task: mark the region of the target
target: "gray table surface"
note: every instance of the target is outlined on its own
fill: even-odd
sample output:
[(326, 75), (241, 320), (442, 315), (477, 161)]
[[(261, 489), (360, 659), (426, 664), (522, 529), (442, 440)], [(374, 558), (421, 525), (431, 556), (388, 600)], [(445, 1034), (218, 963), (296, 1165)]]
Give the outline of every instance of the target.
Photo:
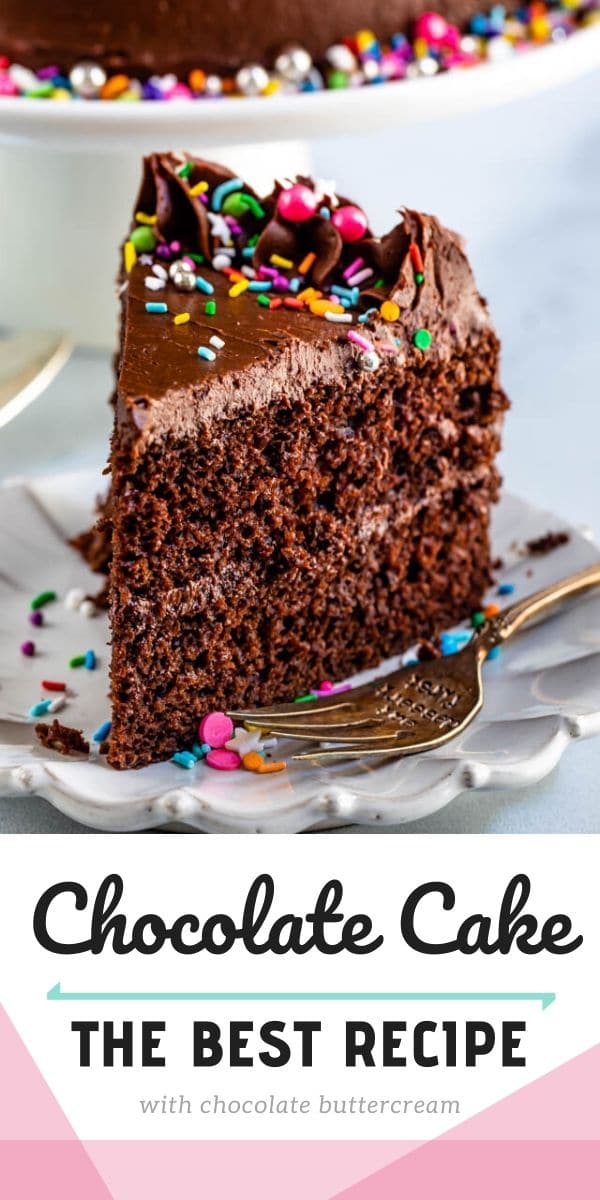
[[(507, 487), (537, 505), (554, 510), (572, 524), (591, 527), (600, 538), (600, 399), (598, 393), (600, 354), (598, 332), (600, 261), (600, 76), (600, 71), (576, 84), (520, 104), (442, 124), (402, 131), (391, 140), (385, 137), (315, 143), (313, 150), (317, 173), (343, 181), (345, 193), (369, 200), (375, 227), (383, 227), (401, 201), (435, 212), (465, 233), (481, 290), (487, 295), (503, 342), (503, 378), (514, 405), (507, 422), (502, 464)], [(103, 464), (110, 424), (106, 400), (111, 387), (110, 356), (80, 352), (41, 400), (0, 433), (0, 479)], [(432, 818), (399, 827), (395, 832), (467, 833), (600, 832), (599, 739), (572, 746), (556, 770), (537, 786), (506, 794), (493, 791), (465, 794)], [(82, 832), (82, 828), (53, 810), (45, 800), (21, 797), (0, 799), (0, 832)]]

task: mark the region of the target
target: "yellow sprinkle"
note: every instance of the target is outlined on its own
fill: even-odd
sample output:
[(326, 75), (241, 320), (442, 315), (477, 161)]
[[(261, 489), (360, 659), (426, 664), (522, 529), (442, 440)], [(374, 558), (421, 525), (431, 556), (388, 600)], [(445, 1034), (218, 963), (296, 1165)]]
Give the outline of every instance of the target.
[(137, 260), (137, 255), (134, 244), (129, 240), (127, 240), (124, 245), (124, 264), (126, 272), (129, 273)]
[(236, 298), (249, 288), (249, 282), (245, 277), (235, 283), (229, 290), (228, 295), (232, 298)]
[(50, 98), (54, 101), (72, 100), (72, 94), (67, 88), (55, 88)]
[(267, 84), (263, 90), (262, 88), (261, 95), (266, 96), (274, 94), (278, 92), (281, 88), (281, 82), (276, 79), (271, 79)]
[(376, 41), (375, 34), (369, 30), (360, 30), (355, 35), (355, 40), (359, 51), (364, 51), (370, 48)]
[(393, 322), (397, 320), (400, 314), (400, 307), (393, 301), (387, 300), (382, 303), (380, 309), (380, 313), (384, 320), (389, 322)]
[(190, 321), (190, 315), (187, 311), (176, 315), (173, 320), (174, 325), (182, 325)]
[(194, 197), (206, 193), (210, 187), (206, 181), (200, 181), (193, 186), (189, 190), (189, 195)]
[(413, 43), (413, 51), (416, 58), (421, 59), (427, 57), (429, 50), (429, 43), (422, 37), (420, 38), (416, 38)]
[(270, 263), (274, 266), (279, 267), (283, 269), (292, 269), (293, 265), (292, 261), (277, 254), (272, 254), (270, 257)]
[(157, 214), (151, 215), (142, 212), (137, 212), (135, 215), (135, 219), (138, 224), (146, 225), (150, 226), (156, 224), (157, 220)]
[(308, 301), (320, 299), (323, 293), (311, 287), (309, 287), (298, 293), (297, 298), (301, 300)]
[(301, 275), (307, 274), (313, 265), (316, 259), (316, 254), (313, 252), (309, 252), (302, 261), (298, 268), (298, 273)]
[(346, 311), (343, 306), (336, 304), (326, 299), (317, 299), (309, 303), (310, 311), (315, 315), (324, 316), (326, 312), (342, 314)]

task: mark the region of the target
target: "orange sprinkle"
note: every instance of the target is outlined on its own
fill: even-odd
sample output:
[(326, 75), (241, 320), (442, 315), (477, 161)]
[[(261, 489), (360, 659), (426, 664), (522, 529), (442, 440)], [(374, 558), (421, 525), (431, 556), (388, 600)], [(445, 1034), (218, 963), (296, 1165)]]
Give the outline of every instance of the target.
[(243, 281), (249, 284), (249, 282), (246, 277), (242, 273), (237, 270), (233, 268), (225, 268), (225, 272), (227, 273), (229, 277), (232, 281), (241, 282)]
[(285, 297), (283, 301), (284, 306), (290, 309), (301, 311), (305, 307), (304, 303), (297, 297)]
[(285, 769), (286, 763), (278, 761), (266, 761), (257, 751), (251, 751), (243, 756), (242, 761), (243, 768), (256, 773), (275, 773)]
[(424, 273), (424, 266), (423, 261), (419, 247), (415, 242), (412, 242), (409, 247), (409, 253), (415, 273)]
[(204, 91), (206, 82), (206, 73), (200, 69), (193, 69), (188, 76), (188, 82), (191, 89), (194, 92), (200, 93)]
[(277, 309), (281, 307), (283, 303), (283, 299), (277, 297), (269, 301), (269, 310), (273, 310)]
[(309, 252), (301, 262), (298, 268), (298, 272), (300, 275), (304, 275), (308, 273), (316, 260), (316, 254), (313, 252)]
[(123, 74), (118, 74), (109, 78), (103, 86), (100, 94), (102, 99), (107, 100), (114, 99), (127, 91), (130, 83), (129, 77)]
[(501, 612), (499, 605), (492, 603), (484, 607), (483, 611), (486, 618), (490, 618), (496, 616)]

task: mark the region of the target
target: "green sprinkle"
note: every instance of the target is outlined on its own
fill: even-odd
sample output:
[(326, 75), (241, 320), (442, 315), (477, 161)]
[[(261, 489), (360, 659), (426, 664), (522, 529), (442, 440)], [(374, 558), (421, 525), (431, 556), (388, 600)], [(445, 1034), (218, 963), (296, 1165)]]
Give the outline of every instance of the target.
[(385, 281), (381, 278), (376, 281), (374, 287), (378, 289), (385, 287)]
[(216, 307), (216, 303), (213, 299), (206, 302), (205, 309), (205, 314), (209, 316), (214, 316), (217, 310)]
[(257, 297), (258, 304), (265, 307), (269, 307), (270, 303), (269, 295), (260, 293)]
[(155, 248), (157, 241), (156, 235), (151, 227), (146, 225), (140, 225), (131, 232), (129, 239), (133, 244), (138, 253), (152, 252)]
[(54, 90), (54, 86), (51, 81), (45, 82), (41, 81), (39, 84), (25, 93), (26, 97), (31, 98), (47, 98), (53, 95)]
[(423, 284), (424, 280), (424, 274), (418, 271), (415, 275), (415, 282), (419, 285)]
[(432, 336), (428, 329), (423, 328), (418, 330), (417, 330), (413, 336), (413, 342), (416, 347), (422, 350), (426, 350), (431, 346), (432, 340)]
[(294, 703), (302, 703), (307, 702), (316, 698), (315, 693), (309, 693), (302, 696), (295, 698)]
[(42, 607), (46, 604), (55, 601), (57, 598), (56, 592), (52, 591), (44, 591), (36, 596), (31, 602), (30, 606), (31, 610), (36, 610)]
[(253, 247), (257, 244), (258, 240), (258, 234), (254, 234), (248, 240), (246, 244), (249, 247)]
[(329, 73), (327, 80), (328, 87), (334, 89), (342, 89), (348, 87), (348, 77), (345, 72), (338, 70), (334, 70)]
[(182, 167), (178, 168), (176, 173), (180, 178), (187, 179), (191, 174), (194, 168), (194, 163), (191, 161), (187, 161)]
[(471, 616), (471, 623), (472, 627), (476, 629), (483, 627), (486, 621), (485, 614), (481, 611), (474, 611)]
[(200, 265), (204, 263), (205, 259), (202, 254), (194, 253), (188, 253), (187, 256), (188, 257), (197, 264)]
[(77, 655), (70, 659), (68, 664), (70, 668), (75, 668), (83, 666), (85, 662), (85, 655)]

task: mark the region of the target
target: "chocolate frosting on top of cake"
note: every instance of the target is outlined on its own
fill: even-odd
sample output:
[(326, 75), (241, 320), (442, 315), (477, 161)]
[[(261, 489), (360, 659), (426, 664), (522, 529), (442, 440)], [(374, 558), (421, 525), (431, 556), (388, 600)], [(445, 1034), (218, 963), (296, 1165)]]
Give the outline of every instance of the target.
[[(124, 328), (118, 383), (120, 420), (131, 424), (133, 437), (149, 437), (186, 428), (200, 415), (233, 416), (243, 408), (266, 403), (283, 388), (292, 393), (301, 373), (314, 372), (337, 381), (343, 371), (360, 369), (361, 349), (347, 339), (351, 328), (375, 347), (383, 371), (426, 356), (444, 361), (491, 325), (486, 304), (479, 294), (459, 236), (444, 228), (435, 217), (404, 209), (397, 225), (380, 239), (367, 229), (363, 238), (345, 244), (326, 212), (352, 202), (324, 194), (319, 202), (325, 213), (297, 223), (285, 220), (276, 209), (282, 183), (262, 200), (245, 182), (237, 190), (249, 199), (229, 225), (237, 249), (235, 264), (268, 269), (273, 257), (294, 263), (290, 279), (307, 253), (315, 257), (300, 286), (328, 290), (333, 285), (349, 286), (343, 274), (358, 258), (373, 275), (361, 284), (352, 324), (336, 324), (304, 308), (262, 307), (253, 291), (230, 298), (231, 279), (211, 265), (226, 232), (223, 213), (211, 211), (210, 199), (216, 188), (237, 178), (226, 168), (205, 160), (165, 153), (146, 158), (142, 185), (134, 211), (157, 217), (152, 227), (159, 243), (179, 242), (178, 256), (193, 252), (207, 260), (195, 269), (214, 291), (181, 291), (170, 281), (156, 294), (144, 284), (152, 268), (139, 260), (123, 278)], [(202, 361), (196, 351), (215, 335), (224, 340), (213, 361)], [(385, 299), (399, 306), (397, 320), (384, 320), (379, 310)], [(147, 302), (166, 301), (169, 313), (162, 315), (146, 311)], [(432, 342), (425, 350), (414, 343), (417, 332), (428, 331)], [(239, 254), (248, 240), (253, 248), (252, 260)], [(188, 323), (174, 325), (176, 314), (189, 313)], [(216, 314), (206, 314), (207, 299), (216, 301)], [(366, 323), (356, 323), (358, 315), (372, 309)], [(415, 268), (415, 252), (422, 262), (422, 276)], [(313, 181), (300, 178), (296, 182), (315, 188)], [(197, 184), (207, 184), (204, 200)]]

